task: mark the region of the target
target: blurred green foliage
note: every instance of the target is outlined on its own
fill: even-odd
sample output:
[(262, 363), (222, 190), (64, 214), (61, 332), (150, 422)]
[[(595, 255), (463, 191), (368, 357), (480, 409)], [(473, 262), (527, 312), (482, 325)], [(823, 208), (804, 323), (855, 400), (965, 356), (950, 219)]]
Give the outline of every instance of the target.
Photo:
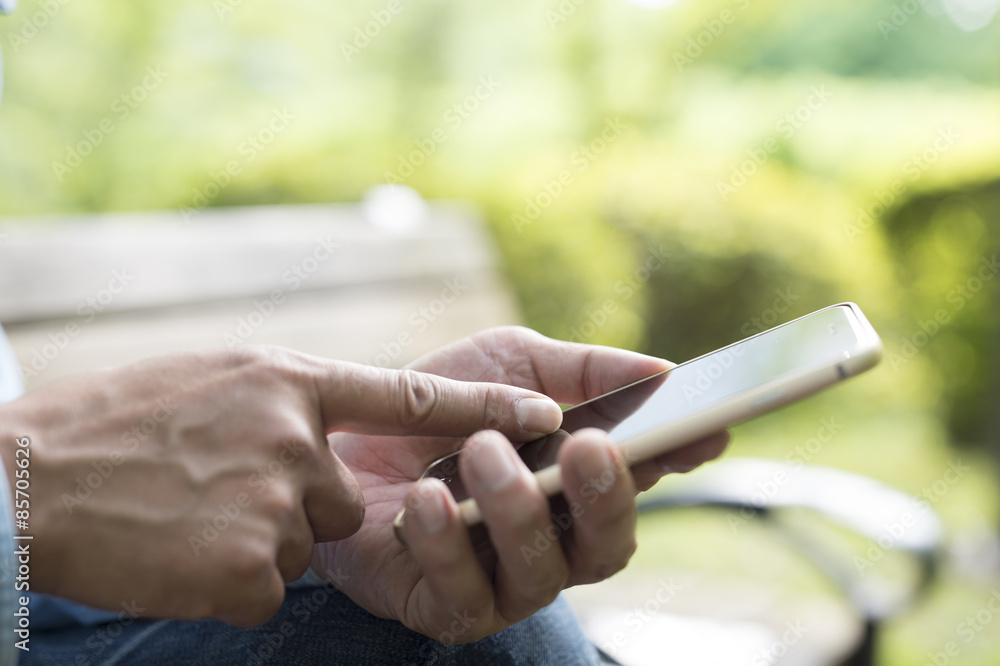
[[(366, 2), (183, 0), (171, 3), (25, 0), (18, 12), (0, 21), (7, 84), (0, 112), (0, 215), (356, 200), (380, 181), (403, 181), (427, 197), (472, 199), (486, 215), (504, 256), (528, 324), (552, 336), (630, 347), (681, 361), (835, 301), (854, 300), (862, 306), (885, 339), (887, 359), (877, 372), (809, 403), (741, 428), (742, 452), (783, 458), (791, 445), (810, 436), (819, 415), (843, 414), (849, 431), (812, 462), (854, 469), (914, 493), (938, 478), (957, 445), (972, 447), (977, 472), (938, 505), (952, 537), (996, 526), (1000, 501), (985, 451), (1000, 452), (1000, 290), (992, 274), (973, 291), (978, 273), (1000, 249), (1000, 19), (968, 33), (947, 13), (965, 9), (958, 23), (996, 6), (990, 2), (787, 2), (768, 0), (683, 1), (655, 11), (620, 0)], [(888, 648), (893, 663), (910, 663), (945, 640), (963, 612), (973, 611), (981, 579), (961, 578), (939, 596), (943, 610), (901, 626)], [(952, 663), (981, 663), (978, 650)]]

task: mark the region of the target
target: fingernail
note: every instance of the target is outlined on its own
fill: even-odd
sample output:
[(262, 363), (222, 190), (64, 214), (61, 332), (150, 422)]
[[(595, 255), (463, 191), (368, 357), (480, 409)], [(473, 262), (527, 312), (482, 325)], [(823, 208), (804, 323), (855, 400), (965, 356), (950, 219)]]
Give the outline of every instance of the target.
[(562, 421), (562, 413), (558, 406), (553, 401), (537, 398), (523, 398), (516, 405), (516, 416), (519, 424), (525, 431), (544, 434), (555, 431), (560, 425)]
[(608, 446), (600, 441), (589, 441), (586, 446), (586, 450), (578, 459), (576, 466), (578, 475), (603, 494), (612, 486), (618, 475), (612, 454)]
[(424, 500), (416, 510), (417, 522), (425, 534), (434, 534), (441, 531), (447, 523), (447, 509), (442, 492), (445, 491), (441, 482), (435, 479), (422, 479), (417, 489), (417, 495)]
[(509, 485), (517, 475), (517, 469), (512, 458), (513, 450), (507, 443), (493, 438), (488, 438), (479, 443), (471, 453), (469, 461), (478, 480), (491, 492), (497, 492)]

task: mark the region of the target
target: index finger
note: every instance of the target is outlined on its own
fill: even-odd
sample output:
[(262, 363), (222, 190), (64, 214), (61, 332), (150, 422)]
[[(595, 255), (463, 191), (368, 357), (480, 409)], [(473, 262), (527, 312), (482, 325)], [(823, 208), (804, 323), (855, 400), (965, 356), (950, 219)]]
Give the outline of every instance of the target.
[(498, 430), (515, 441), (531, 440), (559, 428), (563, 416), (557, 403), (541, 393), (507, 385), (481, 382), (462, 382), (408, 369), (392, 370), (339, 361), (324, 361), (316, 367), (315, 378), (326, 432), (345, 431), (363, 434), (465, 436), (484, 429)]

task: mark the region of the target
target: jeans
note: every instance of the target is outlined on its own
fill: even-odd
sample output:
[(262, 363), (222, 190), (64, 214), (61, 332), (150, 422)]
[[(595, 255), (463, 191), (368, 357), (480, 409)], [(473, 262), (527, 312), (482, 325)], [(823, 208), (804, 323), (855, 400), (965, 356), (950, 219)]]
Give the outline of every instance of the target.
[[(563, 666), (595, 666), (602, 663), (595, 648), (587, 641), (563, 597), (530, 618), (476, 643), (449, 646), (407, 629), (401, 623), (372, 616), (332, 587), (287, 588), (285, 602), (275, 617), (260, 627), (242, 630), (217, 621), (140, 620), (122, 611), (117, 620), (94, 626), (79, 625), (43, 631), (32, 630), (30, 651), (20, 655), (22, 665), (94, 666), (100, 664), (254, 666), (273, 664), (411, 665), (456, 666), (467, 664), (478, 666), (556, 664)], [(457, 617), (456, 634), (460, 634), (461, 621)]]

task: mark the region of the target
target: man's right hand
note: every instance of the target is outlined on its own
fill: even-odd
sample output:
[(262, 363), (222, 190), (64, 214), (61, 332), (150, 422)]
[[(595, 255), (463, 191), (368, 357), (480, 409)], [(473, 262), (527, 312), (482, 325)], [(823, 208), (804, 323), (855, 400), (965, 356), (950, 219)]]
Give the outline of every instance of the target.
[(558, 428), (561, 416), (558, 406), (541, 393), (497, 384), (460, 382), (412, 371), (385, 370), (321, 359), (272, 346), (225, 352), (188, 353), (162, 357), (123, 368), (86, 373), (45, 386), (0, 409), (0, 453), (13, 489), (15, 439), (30, 437), (30, 522), (25, 534), (31, 534), (31, 588), (106, 609), (133, 602), (150, 617), (216, 618), (238, 626), (256, 626), (274, 615), (284, 598), (284, 583), (300, 577), (309, 566), (314, 543), (345, 538), (360, 528), (365, 508), (357, 482), (331, 449), (325, 435), (337, 431), (389, 435), (465, 436), (482, 429), (499, 428), (509, 437), (524, 442)]

